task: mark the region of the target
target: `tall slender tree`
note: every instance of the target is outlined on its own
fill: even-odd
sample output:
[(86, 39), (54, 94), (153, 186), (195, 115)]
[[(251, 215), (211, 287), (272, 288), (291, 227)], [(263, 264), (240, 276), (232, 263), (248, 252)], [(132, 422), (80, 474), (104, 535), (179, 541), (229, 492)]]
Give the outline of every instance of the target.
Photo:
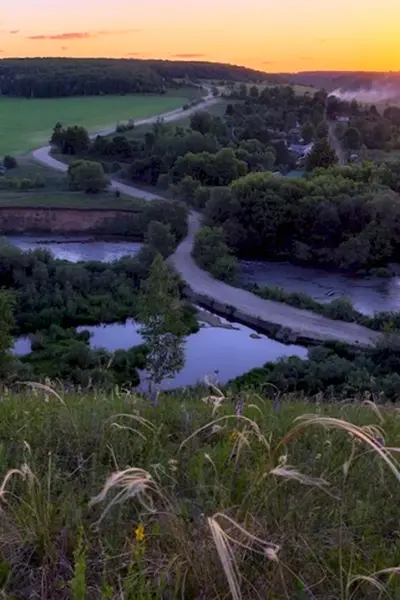
[(151, 267), (149, 276), (142, 286), (140, 300), (139, 320), (142, 324), (140, 331), (148, 351), (146, 368), (148, 372), (150, 383), (157, 385), (167, 378), (171, 378), (184, 367), (184, 338), (187, 333), (183, 312), (181, 307), (177, 280), (158, 253)]

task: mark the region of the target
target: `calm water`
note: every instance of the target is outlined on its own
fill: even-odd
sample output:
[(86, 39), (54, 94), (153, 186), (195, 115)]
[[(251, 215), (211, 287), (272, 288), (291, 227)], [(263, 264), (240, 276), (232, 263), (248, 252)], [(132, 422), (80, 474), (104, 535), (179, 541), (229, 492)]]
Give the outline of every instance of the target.
[[(253, 339), (254, 331), (244, 326), (234, 324), (232, 329), (220, 327), (202, 326), (199, 332), (188, 337), (186, 341), (186, 360), (184, 369), (172, 380), (165, 381), (164, 388), (192, 385), (204, 381), (204, 377), (208, 376), (219, 382), (223, 383), (256, 367), (262, 366), (266, 362), (293, 355), (306, 358), (307, 350), (303, 346), (285, 345), (263, 336)], [(113, 261), (127, 254), (135, 255), (141, 247), (140, 243), (94, 240), (86, 236), (65, 237), (61, 236), (8, 236), (9, 241), (24, 251), (37, 248), (48, 249), (55, 257), (73, 262), (88, 260)], [(78, 330), (86, 329), (92, 334), (91, 341), (92, 347), (103, 347), (109, 350), (126, 349), (142, 343), (137, 324), (129, 320), (126, 324), (117, 324), (83, 327)], [(14, 354), (21, 356), (30, 352), (30, 338), (20, 337), (14, 345)]]
[[(301, 346), (285, 345), (261, 335), (259, 340), (250, 337), (254, 332), (247, 327), (233, 323), (234, 329), (208, 326), (202, 327), (199, 332), (188, 337), (185, 344), (186, 352), (186, 359), (184, 369), (172, 380), (165, 381), (163, 387), (170, 388), (192, 385), (204, 381), (204, 377), (208, 376), (221, 383), (225, 382), (269, 361), (274, 361), (280, 358), (295, 355), (305, 359), (307, 355), (307, 349)], [(92, 347), (103, 347), (109, 350), (128, 349), (143, 342), (138, 331), (139, 327), (134, 321), (129, 321), (125, 324), (117, 324), (79, 328), (89, 330), (92, 334), (91, 341)]]
[(110, 262), (117, 260), (126, 255), (136, 255), (143, 244), (126, 241), (109, 241), (95, 240), (87, 236), (64, 236), (54, 235), (50, 236), (7, 236), (8, 241), (23, 251), (32, 250), (39, 248), (45, 249), (52, 253), (56, 258), (66, 260), (73, 262), (97, 260), (104, 262)]
[(375, 312), (390, 311), (400, 311), (400, 276), (389, 278), (375, 278), (371, 277), (361, 278), (349, 276), (338, 273), (330, 273), (321, 269), (299, 266), (281, 262), (273, 262), (241, 261), (241, 278), (242, 282), (281, 287), (290, 292), (303, 292), (320, 302), (328, 302), (337, 298), (348, 298), (358, 311), (372, 316)]
[[(250, 329), (237, 324), (233, 324), (234, 329), (208, 326), (201, 327), (199, 332), (188, 337), (185, 344), (186, 356), (184, 369), (172, 380), (166, 380), (162, 387), (166, 389), (192, 385), (203, 381), (206, 376), (214, 381), (223, 383), (269, 361), (274, 361), (280, 358), (295, 355), (305, 359), (307, 355), (307, 349), (300, 346), (282, 344), (262, 335), (257, 339), (249, 337), (255, 333)], [(134, 321), (129, 321), (125, 324), (120, 324), (80, 327), (77, 331), (88, 330), (91, 334), (91, 347), (107, 348), (110, 352), (119, 349), (128, 349), (143, 342), (138, 331), (139, 327)], [(30, 352), (30, 343), (29, 338), (23, 337), (16, 341), (14, 348), (14, 354), (21, 356)]]

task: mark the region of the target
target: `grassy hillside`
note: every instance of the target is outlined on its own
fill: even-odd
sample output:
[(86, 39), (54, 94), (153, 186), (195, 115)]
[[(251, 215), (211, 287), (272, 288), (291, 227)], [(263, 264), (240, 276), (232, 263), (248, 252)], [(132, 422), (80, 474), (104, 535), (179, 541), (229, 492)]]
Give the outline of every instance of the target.
[(26, 388), (18, 394), (3, 392), (0, 428), (2, 474), (0, 528), (0, 587), (4, 598), (144, 600), (247, 599), (358, 599), (399, 598), (400, 583), (396, 573), (400, 558), (398, 526), (400, 473), (396, 458), (400, 429), (400, 415), (393, 407), (378, 408), (370, 402), (350, 406), (317, 404), (290, 398), (271, 399), (250, 394), (234, 397), (215, 390), (159, 396), (157, 407), (122, 390), (108, 396), (96, 392), (78, 395)]

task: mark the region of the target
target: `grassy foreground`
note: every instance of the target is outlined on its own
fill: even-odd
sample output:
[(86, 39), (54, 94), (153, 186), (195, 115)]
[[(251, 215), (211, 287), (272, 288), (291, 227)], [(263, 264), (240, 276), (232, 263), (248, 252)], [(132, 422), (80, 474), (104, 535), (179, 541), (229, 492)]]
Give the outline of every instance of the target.
[(399, 411), (367, 403), (355, 405), (319, 405), (287, 398), (273, 401), (250, 394), (239, 397), (224, 396), (215, 389), (210, 397), (200, 391), (160, 397), (157, 408), (128, 393), (65, 395), (34, 389), (19, 394), (3, 393), (0, 427), (1, 500), (0, 529), (0, 596), (9, 599), (137, 600), (280, 599), (400, 599), (400, 581), (397, 568), (400, 563), (399, 506), (400, 476), (396, 456), (400, 433)]
[(82, 125), (89, 130), (94, 130), (117, 125), (117, 121), (122, 121), (131, 118), (136, 119), (148, 117), (181, 107), (186, 101), (185, 95), (180, 96), (178, 90), (175, 95), (166, 94), (165, 96), (149, 95), (77, 97), (54, 99), (42, 99), (0, 98), (0, 155), (31, 150), (40, 146), (49, 140), (53, 128), (58, 121), (65, 125)]

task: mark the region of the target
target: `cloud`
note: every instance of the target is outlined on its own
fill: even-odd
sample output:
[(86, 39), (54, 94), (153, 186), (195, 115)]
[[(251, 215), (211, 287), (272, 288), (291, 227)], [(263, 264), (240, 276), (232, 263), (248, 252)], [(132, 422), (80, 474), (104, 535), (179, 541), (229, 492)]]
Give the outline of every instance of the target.
[(205, 55), (201, 53), (178, 53), (180, 54), (176, 54), (170, 55), (174, 58), (183, 59), (189, 59), (204, 58)]
[(81, 32), (79, 33), (64, 33), (52, 35), (36, 35), (28, 36), (27, 39), (34, 40), (63, 40), (82, 39), (86, 39), (92, 37), (90, 33), (86, 32)]
[(131, 52), (124, 55), (127, 57), (143, 57), (148, 55), (148, 53), (144, 52)]
[(19, 32), (19, 30), (10, 30), (9, 33), (13, 35), (16, 34), (20, 33)]
[(139, 32), (139, 29), (127, 29), (125, 30), (104, 30), (88, 32), (68, 32), (56, 34), (41, 34), (28, 36), (27, 39), (34, 40), (59, 40), (73, 40), (86, 39), (109, 35), (113, 35), (118, 34), (120, 35), (130, 33)]

